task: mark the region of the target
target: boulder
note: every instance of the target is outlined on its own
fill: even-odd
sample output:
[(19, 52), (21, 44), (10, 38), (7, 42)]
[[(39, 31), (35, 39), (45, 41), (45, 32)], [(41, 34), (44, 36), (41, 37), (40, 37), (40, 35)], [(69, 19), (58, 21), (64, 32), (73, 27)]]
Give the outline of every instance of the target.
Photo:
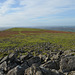
[(17, 63), (9, 63), (8, 66), (8, 72), (11, 68), (12, 69), (17, 66)]
[(41, 61), (39, 57), (33, 57), (28, 60), (27, 61), (29, 66), (30, 66), (35, 63), (37, 63), (39, 66), (41, 63)]
[(14, 53), (12, 53), (8, 55), (8, 59), (6, 61), (9, 63), (15, 62), (16, 58), (16, 57)]
[(46, 62), (48, 58), (47, 59), (46, 55), (42, 55), (40, 54), (39, 56), (42, 63)]
[(67, 74), (69, 75), (75, 75), (75, 71), (72, 71)]
[(32, 66), (25, 70), (25, 71), (24, 75), (43, 75), (41, 70), (38, 65), (39, 64), (33, 64)]
[(61, 55), (64, 56), (74, 56), (75, 54), (75, 52), (72, 50), (68, 50), (64, 51), (65, 52)]
[(16, 57), (15, 58), (15, 54), (13, 53), (9, 54), (9, 55), (4, 57), (0, 62), (0, 64), (4, 62), (5, 61), (6, 61), (8, 65), (9, 62), (14, 62)]
[[(13, 67), (9, 72), (8, 73), (7, 75), (15, 75), (13, 74), (17, 75), (21, 75), (24, 74), (25, 68), (26, 70), (29, 66), (28, 67), (27, 62), (25, 62), (21, 64), (21, 66), (18, 65), (18, 66), (16, 66), (16, 65), (17, 64), (12, 64), (13, 65), (8, 67), (10, 68)], [(15, 65), (16, 67), (14, 67), (13, 66)]]
[(21, 64), (21, 66), (24, 70), (28, 68), (29, 67), (27, 62), (25, 62)]
[(49, 61), (41, 65), (40, 67), (42, 67), (46, 68), (59, 70), (60, 68), (59, 61), (57, 60), (50, 61), (52, 60)]
[(0, 69), (4, 70), (2, 71), (7, 71), (8, 69), (7, 68), (7, 64), (5, 60), (1, 65), (0, 63)]
[(6, 56), (2, 58), (0, 62), (0, 64), (7, 60), (8, 56)]
[(75, 70), (75, 56), (65, 56), (67, 57), (62, 57), (60, 63), (60, 68), (63, 72), (67, 72)]
[(51, 60), (60, 60), (60, 58), (63, 53), (63, 51), (59, 51), (59, 52), (51, 57)]
[(20, 57), (20, 61), (21, 61), (25, 60), (26, 56), (27, 55), (23, 55), (21, 56)]
[(4, 75), (4, 73), (1, 69), (0, 71), (0, 75)]
[(13, 53), (12, 53), (8, 55), (9, 60), (10, 59), (14, 59), (15, 58), (15, 54)]
[(45, 68), (41, 68), (41, 70), (43, 74), (44, 75), (51, 75), (51, 70)]
[(64, 75), (64, 74), (58, 71), (59, 70), (51, 69), (41, 68), (41, 70), (43, 74), (44, 75)]
[(58, 71), (59, 70), (52, 69), (51, 71), (51, 75), (65, 75), (63, 73)]
[(59, 53), (57, 53), (57, 54), (52, 56), (51, 59), (52, 60), (59, 60), (59, 56), (60, 58)]
[(8, 71), (7, 75), (23, 75), (24, 73), (24, 69), (20, 66), (19, 65), (17, 66), (9, 71)]
[(37, 71), (36, 74), (37, 75), (43, 75), (41, 71)]
[(27, 54), (29, 55), (24, 55), (20, 56), (20, 61), (23, 62), (33, 57), (33, 55), (31, 54)]

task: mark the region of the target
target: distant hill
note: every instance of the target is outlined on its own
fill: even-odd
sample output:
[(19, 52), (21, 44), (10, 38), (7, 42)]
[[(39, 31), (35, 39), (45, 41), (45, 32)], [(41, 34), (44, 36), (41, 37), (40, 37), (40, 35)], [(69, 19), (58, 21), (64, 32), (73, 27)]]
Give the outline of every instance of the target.
[(0, 31), (2, 31), (10, 28), (12, 27), (0, 27)]
[[(54, 25), (54, 27), (48, 26), (37, 26), (33, 27), (29, 27), (27, 28), (28, 27), (24, 27), (18, 28), (20, 27), (15, 28), (11, 27), (0, 27), (0, 31), (6, 30), (15, 31), (36, 31), (49, 30), (62, 31), (64, 31), (75, 32), (75, 26), (59, 26), (55, 27)], [(11, 30), (11, 28), (12, 28), (12, 29)]]
[(75, 26), (59, 26), (55, 27), (47, 26), (41, 26), (43, 27), (39, 26), (41, 27), (34, 27), (37, 28), (50, 30), (63, 31), (75, 32)]
[(48, 28), (46, 29), (52, 30), (63, 31), (75, 32), (75, 27), (50, 27), (52, 28)]

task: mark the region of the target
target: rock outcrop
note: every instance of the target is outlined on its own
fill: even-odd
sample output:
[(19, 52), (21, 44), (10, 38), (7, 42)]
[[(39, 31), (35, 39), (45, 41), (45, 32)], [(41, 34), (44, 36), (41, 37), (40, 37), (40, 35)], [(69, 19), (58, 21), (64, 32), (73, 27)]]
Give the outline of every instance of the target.
[[(56, 53), (55, 51), (54, 53), (52, 52), (46, 56), (47, 55), (43, 55), (41, 54), (37, 56), (34, 56), (30, 53), (26, 55), (22, 55), (18, 57), (18, 54), (16, 53), (12, 53), (7, 56), (1, 58), (0, 61), (0, 75), (75, 75), (75, 56), (74, 54), (75, 52), (72, 52), (73, 53), (67, 51), (66, 51), (60, 51)], [(68, 52), (68, 53), (68, 54), (66, 53)]]
[(60, 69), (64, 72), (72, 71), (75, 70), (75, 56), (68, 56), (61, 58), (60, 65)]

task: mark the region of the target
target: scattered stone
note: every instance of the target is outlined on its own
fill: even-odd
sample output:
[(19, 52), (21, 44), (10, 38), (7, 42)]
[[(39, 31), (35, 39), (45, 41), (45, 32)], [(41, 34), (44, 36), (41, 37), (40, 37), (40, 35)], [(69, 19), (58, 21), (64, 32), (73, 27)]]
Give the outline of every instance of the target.
[[(74, 50), (70, 50), (69, 52), (67, 51), (62, 52), (62, 51), (55, 50), (55, 51), (56, 52), (52, 51), (49, 53), (46, 54), (48, 55), (44, 55), (40, 54), (39, 56), (34, 56), (30, 53), (29, 53), (26, 55), (22, 55), (19, 57), (17, 57), (17, 54), (19, 53), (11, 53), (7, 56), (1, 58), (0, 61), (0, 75), (75, 75), (75, 54), (74, 56), (75, 52)], [(45, 47), (46, 49), (48, 48), (46, 47)]]

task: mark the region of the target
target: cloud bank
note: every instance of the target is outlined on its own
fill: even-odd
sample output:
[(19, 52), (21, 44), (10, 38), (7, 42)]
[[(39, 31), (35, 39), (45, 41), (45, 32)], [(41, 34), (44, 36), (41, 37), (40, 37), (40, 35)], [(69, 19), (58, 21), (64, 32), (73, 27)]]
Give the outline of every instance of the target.
[(45, 25), (43, 26), (48, 25), (49, 27), (49, 25), (53, 26), (51, 25), (73, 25), (75, 24), (74, 19), (75, 21), (75, 14), (74, 16), (75, 8), (75, 1), (73, 0), (4, 0), (3, 2), (0, 0), (0, 26), (11, 26), (9, 27), (14, 26), (33, 26), (40, 25), (38, 26), (42, 25), (41, 26)]

